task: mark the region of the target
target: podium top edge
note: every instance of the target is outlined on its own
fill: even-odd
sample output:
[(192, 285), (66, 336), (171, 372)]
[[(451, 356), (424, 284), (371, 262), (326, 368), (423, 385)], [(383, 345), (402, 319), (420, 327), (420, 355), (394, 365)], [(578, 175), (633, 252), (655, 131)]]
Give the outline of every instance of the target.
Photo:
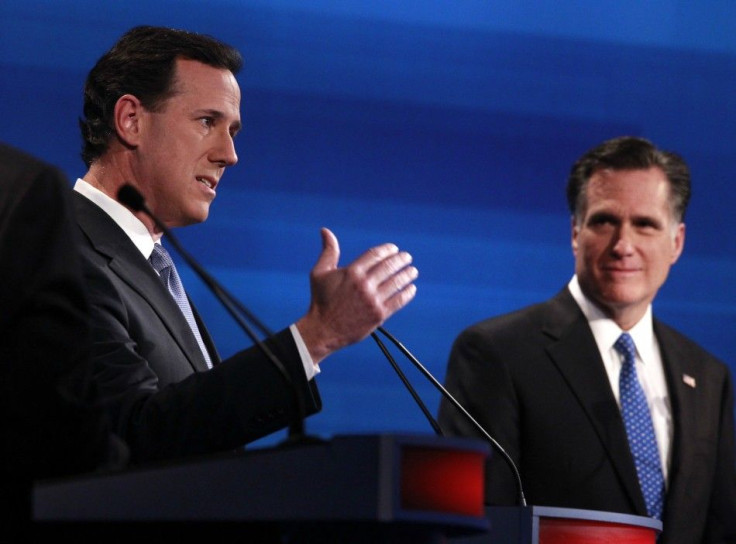
[(662, 521), (648, 517), (614, 512), (557, 507), (541, 506), (530, 506), (532, 515), (540, 517), (591, 520), (621, 524), (625, 524), (654, 529), (661, 532), (663, 527)]

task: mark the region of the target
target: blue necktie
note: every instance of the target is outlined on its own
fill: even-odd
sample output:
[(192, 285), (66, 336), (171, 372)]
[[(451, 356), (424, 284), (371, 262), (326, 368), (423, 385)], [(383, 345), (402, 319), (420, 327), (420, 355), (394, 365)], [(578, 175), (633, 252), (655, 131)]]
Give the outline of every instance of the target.
[(167, 250), (161, 244), (155, 243), (153, 252), (149, 258), (150, 263), (159, 274), (163, 282), (179, 307), (190, 327), (199, 345), (208, 367), (212, 369), (212, 364), (207, 350), (200, 333), (181, 281), (171, 257)]
[(658, 519), (662, 519), (665, 489), (659, 453), (647, 400), (638, 379), (635, 363), (635, 345), (629, 333), (622, 333), (614, 345), (615, 349), (624, 357), (619, 379), (621, 410), (630, 448), (649, 516)]

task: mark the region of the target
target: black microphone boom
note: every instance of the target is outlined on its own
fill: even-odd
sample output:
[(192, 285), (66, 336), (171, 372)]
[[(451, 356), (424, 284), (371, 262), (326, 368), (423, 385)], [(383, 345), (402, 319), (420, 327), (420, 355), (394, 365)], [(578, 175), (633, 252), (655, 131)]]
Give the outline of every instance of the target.
[[(520, 475), (517, 467), (510, 456), (505, 450), (472, 416), (412, 354), (405, 346), (384, 328), (379, 326), (377, 330), (392, 342), (407, 358), (440, 392), (445, 397), (456, 407), (502, 456), (510, 467), (516, 480), (519, 502), (519, 506), (527, 506)], [(409, 388), (416, 401), (417, 397), (408, 383), (406, 379), (402, 377), (402, 380)], [(384, 353), (395, 368), (395, 364), (387, 353), (384, 347), (379, 343)], [(421, 401), (419, 401), (420, 407), (426, 413), (426, 409)], [(439, 429), (433, 424), (436, 431)], [(430, 422), (434, 421), (430, 418)]]
[(138, 190), (131, 185), (125, 184), (118, 192), (118, 200), (134, 211), (140, 211), (150, 217), (167, 238), (182, 257), (213, 293), (247, 335), (276, 368), (286, 381), (293, 391), (297, 409), (297, 416), (289, 425), (289, 442), (297, 442), (305, 438), (304, 427), (304, 421), (306, 417), (306, 405), (302, 391), (294, 382), (283, 364), (258, 336), (248, 322), (243, 319), (243, 315), (265, 335), (271, 338), (275, 338), (273, 333), (250, 311), (211, 276), (183, 247), (167, 226), (146, 206), (144, 198)]
[(375, 341), (404, 385), (410, 393), (415, 401), (438, 436), (444, 436), (444, 433), (441, 427), (424, 403), (421, 398), (413, 387), (408, 379), (396, 362), (391, 354), (375, 332), (370, 335)]

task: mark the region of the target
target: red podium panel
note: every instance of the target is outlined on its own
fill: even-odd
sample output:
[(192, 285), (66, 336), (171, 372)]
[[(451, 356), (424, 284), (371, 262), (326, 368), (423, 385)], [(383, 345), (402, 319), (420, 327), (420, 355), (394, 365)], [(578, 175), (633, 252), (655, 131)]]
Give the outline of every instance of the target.
[(452, 538), (451, 542), (459, 544), (493, 544), (497, 543), (510, 544), (656, 544), (657, 537), (663, 527), (661, 522), (651, 518), (616, 513), (587, 510), (536, 506), (525, 507), (487, 507), (486, 512), (491, 525), (489, 533), (480, 535)]
[(121, 472), (37, 484), (33, 496), (34, 521), (40, 525), (61, 524), (68, 528), (81, 523), (94, 523), (98, 529), (114, 524), (118, 527), (165, 525), (167, 529), (192, 528), (194, 523), (208, 525), (208, 535), (214, 524), (237, 525), (248, 533), (253, 527), (268, 528), (272, 534), (288, 534), (288, 542), (437, 542), (449, 535), (483, 532), (489, 528), (483, 505), (484, 466), (490, 451), (486, 442), (467, 439), (404, 435), (337, 436), (331, 440), (292, 446), (255, 450)]
[(655, 544), (657, 532), (648, 527), (637, 526), (626, 523), (616, 523), (590, 520), (551, 518), (541, 517), (539, 541), (542, 544), (567, 544), (574, 543), (603, 544), (616, 543), (639, 544)]

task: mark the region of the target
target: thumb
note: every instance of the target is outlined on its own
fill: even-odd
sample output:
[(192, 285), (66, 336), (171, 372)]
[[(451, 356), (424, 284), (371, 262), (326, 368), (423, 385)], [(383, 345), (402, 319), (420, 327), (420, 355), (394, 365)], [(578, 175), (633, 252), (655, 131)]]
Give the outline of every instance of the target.
[(339, 243), (335, 235), (328, 229), (323, 227), (320, 231), (322, 239), (322, 251), (313, 269), (314, 272), (325, 272), (336, 269), (338, 264), (340, 253)]

